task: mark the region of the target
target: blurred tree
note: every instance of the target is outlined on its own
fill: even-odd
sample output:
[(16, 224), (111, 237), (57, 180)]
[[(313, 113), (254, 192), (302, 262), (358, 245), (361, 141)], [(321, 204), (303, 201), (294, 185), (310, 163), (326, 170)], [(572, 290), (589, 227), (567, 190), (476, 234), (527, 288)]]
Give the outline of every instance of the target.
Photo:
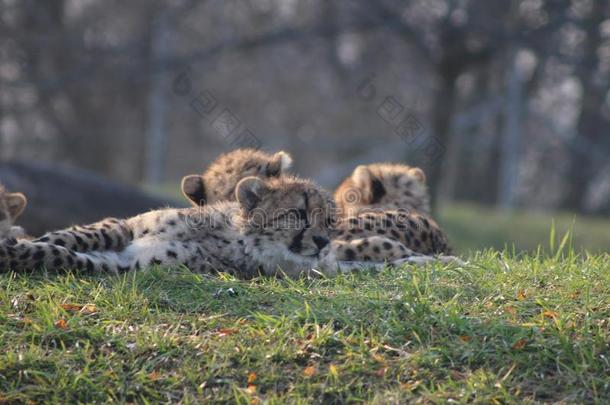
[(589, 11), (580, 24), (584, 35), (579, 46), (582, 50), (582, 55), (575, 69), (578, 80), (582, 88), (582, 97), (576, 129), (575, 145), (570, 156), (565, 197), (563, 204), (564, 208), (577, 211), (584, 211), (588, 188), (602, 164), (591, 156), (591, 150), (608, 144), (608, 133), (610, 133), (609, 95), (610, 87), (610, 72), (602, 66), (603, 58), (608, 62), (609, 57), (605, 55), (602, 47), (606, 41), (602, 37), (602, 24), (610, 18), (610, 3), (606, 0), (592, 0), (589, 6)]

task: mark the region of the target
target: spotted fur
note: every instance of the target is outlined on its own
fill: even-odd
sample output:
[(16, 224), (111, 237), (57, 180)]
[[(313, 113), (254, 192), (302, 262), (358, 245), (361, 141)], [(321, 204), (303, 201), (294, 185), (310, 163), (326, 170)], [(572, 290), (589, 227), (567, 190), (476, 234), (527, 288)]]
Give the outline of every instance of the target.
[(400, 164), (382, 163), (363, 165), (358, 166), (350, 176), (344, 180), (336, 190), (334, 194), (341, 216), (346, 217), (357, 215), (362, 209), (381, 209), (414, 211), (425, 214), (430, 216), (430, 198), (426, 183), (425, 173), (419, 168)]
[(212, 204), (219, 201), (231, 201), (235, 199), (235, 188), (238, 182), (245, 177), (254, 176), (264, 180), (274, 178), (278, 178), (286, 174), (292, 164), (292, 157), (282, 150), (274, 154), (269, 154), (259, 150), (251, 149), (239, 149), (222, 155), (215, 160), (202, 175), (190, 175), (183, 178), (181, 188), (184, 195), (194, 206), (202, 206), (206, 204)]
[[(446, 235), (440, 227), (430, 216), (430, 199), (426, 184), (425, 174), (421, 169), (400, 164), (379, 163), (358, 166), (354, 171), (337, 189), (334, 195), (338, 206), (340, 221), (332, 235), (333, 239), (352, 241), (374, 236), (382, 238), (374, 246), (374, 261), (385, 256), (396, 257), (406, 250), (407, 257), (415, 255), (446, 255), (451, 254)], [(358, 245), (360, 250), (348, 245), (338, 257), (352, 256), (354, 252), (357, 258), (364, 260), (371, 256), (370, 252), (360, 253), (363, 247)]]
[(239, 182), (236, 188), (236, 202), (221, 202), (200, 208), (157, 210), (125, 220), (110, 219), (94, 224), (50, 233), (36, 240), (30, 241), (10, 239), (0, 242), (0, 270), (11, 269), (15, 271), (34, 270), (45, 267), (49, 272), (70, 269), (85, 271), (118, 273), (146, 268), (151, 265), (175, 266), (183, 265), (194, 271), (206, 273), (227, 272), (246, 278), (259, 274), (275, 274), (279, 268), (293, 276), (316, 266), (321, 255), (328, 250), (329, 232), (327, 221), (314, 221), (315, 216), (331, 217), (334, 213), (334, 206), (330, 195), (308, 181), (286, 177), (264, 181), (255, 177), (247, 177)]

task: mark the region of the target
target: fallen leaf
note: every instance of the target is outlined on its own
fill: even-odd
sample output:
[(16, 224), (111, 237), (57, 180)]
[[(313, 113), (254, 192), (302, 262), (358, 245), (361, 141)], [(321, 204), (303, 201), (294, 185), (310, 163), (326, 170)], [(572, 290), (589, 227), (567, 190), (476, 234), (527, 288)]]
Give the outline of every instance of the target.
[(331, 363), (329, 367), (329, 373), (334, 377), (338, 377), (339, 374), (338, 371), (337, 367), (333, 364)]
[(468, 342), (472, 340), (471, 336), (465, 335), (461, 335), (463, 336), (459, 336), (459, 339), (464, 342)]
[(558, 313), (554, 311), (547, 310), (543, 312), (543, 316), (547, 318), (556, 319), (559, 315)]
[(374, 360), (380, 363), (385, 363), (385, 358), (382, 356), (376, 353), (373, 353), (372, 356)]
[(387, 367), (383, 367), (379, 369), (375, 372), (375, 375), (378, 377), (383, 377), (387, 371)]
[(73, 304), (65, 303), (67, 304), (62, 304), (60, 305), (63, 310), (70, 312), (81, 312), (82, 314), (89, 315), (97, 312), (97, 308), (96, 305), (92, 304), (87, 304), (83, 305), (77, 304)]
[(218, 336), (220, 337), (224, 337), (232, 335), (237, 333), (238, 331), (237, 329), (225, 328), (220, 328), (217, 332)]
[(526, 299), (526, 294), (525, 290), (522, 289), (518, 291), (517, 295), (517, 299), (520, 301), (522, 301)]
[(315, 366), (311, 365), (312, 366), (305, 367), (303, 371), (303, 375), (306, 377), (310, 377), (314, 376), (317, 372), (317, 370)]
[(401, 386), (404, 390), (411, 391), (415, 390), (421, 383), (421, 381), (417, 380), (417, 381), (402, 383)]
[(527, 344), (527, 340), (525, 339), (520, 339), (512, 345), (512, 349), (516, 350), (520, 350), (524, 348), (526, 345)]
[(64, 319), (60, 319), (54, 323), (55, 327), (62, 329), (64, 329), (64, 330), (68, 328), (67, 323)]
[(252, 384), (248, 384), (247, 389), (246, 389), (248, 393), (252, 395), (256, 394), (257, 389), (256, 385)]
[(249, 383), (247, 384), (253, 384), (257, 377), (257, 375), (255, 372), (251, 372), (248, 376), (247, 382)]
[(155, 370), (153, 370), (148, 376), (151, 381), (156, 381), (158, 380), (160, 376), (158, 372)]
[(61, 308), (67, 311), (71, 311), (73, 312), (80, 311), (83, 307), (82, 305), (74, 304), (61, 304)]
[(92, 304), (85, 304), (80, 311), (82, 314), (89, 315), (93, 314), (98, 312), (96, 305)]
[(504, 308), (504, 311), (514, 316), (516, 316), (517, 312), (516, 308), (511, 306), (508, 306)]

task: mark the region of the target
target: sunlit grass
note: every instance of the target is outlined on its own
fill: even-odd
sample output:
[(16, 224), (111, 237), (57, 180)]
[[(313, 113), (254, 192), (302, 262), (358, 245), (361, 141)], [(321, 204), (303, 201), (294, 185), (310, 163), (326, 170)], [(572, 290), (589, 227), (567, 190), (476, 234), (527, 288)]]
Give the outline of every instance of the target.
[(210, 401), (289, 403), (403, 402), (446, 403), (450, 401), (484, 403), (563, 402), (568, 403), (607, 403), (610, 399), (610, 258), (606, 255), (583, 257), (558, 244), (546, 255), (516, 256), (489, 251), (474, 254), (467, 266), (439, 265), (350, 274), (328, 279), (281, 280), (266, 278), (245, 282), (226, 277), (205, 277), (180, 269), (158, 269), (122, 277), (13, 275), (0, 275), (0, 400), (12, 402), (43, 401), (193, 402)]
[(574, 248), (578, 251), (585, 250), (596, 253), (608, 252), (610, 248), (610, 219), (580, 216), (572, 213), (539, 213), (523, 211), (505, 212), (497, 209), (467, 204), (452, 204), (444, 207), (441, 211), (439, 221), (449, 235), (450, 242), (458, 252), (464, 253), (488, 248), (503, 249), (507, 246), (510, 250), (514, 246), (517, 251), (524, 251), (535, 252), (540, 245), (548, 246), (549, 232), (554, 223), (558, 234), (564, 234), (570, 230), (572, 235)]

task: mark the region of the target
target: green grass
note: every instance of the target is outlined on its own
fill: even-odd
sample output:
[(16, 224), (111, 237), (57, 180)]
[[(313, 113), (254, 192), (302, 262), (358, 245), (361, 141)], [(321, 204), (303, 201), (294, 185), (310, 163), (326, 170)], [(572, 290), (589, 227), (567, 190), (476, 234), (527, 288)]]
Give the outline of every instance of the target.
[[(325, 403), (482, 403), (606, 403), (610, 402), (610, 256), (606, 254), (584, 257), (556, 248), (557, 254), (517, 256), (489, 251), (473, 255), (468, 266), (444, 265), (356, 273), (327, 279), (280, 280), (267, 278), (246, 281), (197, 275), (184, 270), (155, 269), (122, 277), (82, 276), (0, 275), (0, 402), (146, 402)], [(86, 305), (80, 312), (65, 304)]]
[(574, 248), (579, 251), (584, 250), (595, 253), (608, 252), (610, 245), (610, 218), (600, 218), (579, 216), (572, 213), (557, 213), (529, 212), (525, 211), (505, 212), (492, 208), (469, 204), (453, 204), (442, 208), (439, 222), (448, 233), (451, 243), (457, 252), (464, 253), (489, 248), (502, 250), (506, 247), (512, 250), (513, 245), (517, 251), (524, 251), (535, 252), (539, 244), (548, 245), (549, 229), (554, 225), (559, 233), (563, 234), (569, 230), (572, 235)]

